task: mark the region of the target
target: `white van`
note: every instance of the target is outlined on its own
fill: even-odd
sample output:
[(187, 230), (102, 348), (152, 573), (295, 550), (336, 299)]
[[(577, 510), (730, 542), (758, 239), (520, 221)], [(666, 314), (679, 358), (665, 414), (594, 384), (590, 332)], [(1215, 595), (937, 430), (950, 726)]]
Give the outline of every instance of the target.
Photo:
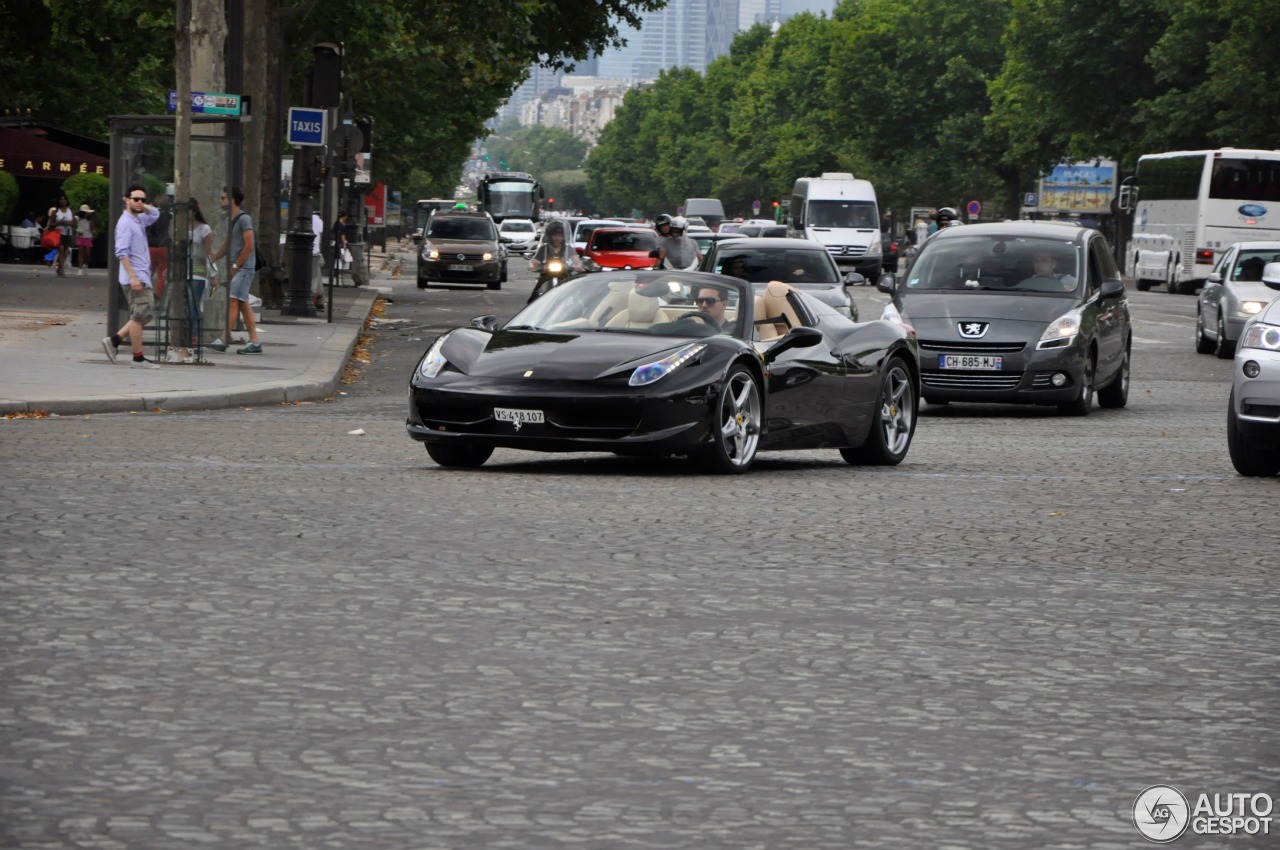
[(686, 217), (701, 217), (713, 231), (718, 230), (721, 223), (726, 217), (722, 203), (718, 198), (687, 198), (684, 203), (684, 210), (682, 214)]
[(856, 271), (872, 282), (879, 278), (882, 262), (880, 220), (874, 188), (869, 181), (857, 179), (849, 172), (827, 172), (818, 177), (798, 179), (794, 184), (788, 223), (788, 234), (794, 237), (810, 239), (824, 245), (842, 271)]

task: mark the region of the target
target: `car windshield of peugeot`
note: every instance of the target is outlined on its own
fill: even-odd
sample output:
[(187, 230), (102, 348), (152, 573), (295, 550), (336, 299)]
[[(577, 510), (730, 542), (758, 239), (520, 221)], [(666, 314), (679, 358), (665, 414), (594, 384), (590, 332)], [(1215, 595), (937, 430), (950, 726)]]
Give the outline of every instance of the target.
[(909, 297), (911, 292), (937, 290), (1029, 295), (1074, 295), (1079, 285), (1078, 252), (1073, 243), (1059, 239), (993, 235), (932, 241), (912, 266), (906, 279), (904, 297)]

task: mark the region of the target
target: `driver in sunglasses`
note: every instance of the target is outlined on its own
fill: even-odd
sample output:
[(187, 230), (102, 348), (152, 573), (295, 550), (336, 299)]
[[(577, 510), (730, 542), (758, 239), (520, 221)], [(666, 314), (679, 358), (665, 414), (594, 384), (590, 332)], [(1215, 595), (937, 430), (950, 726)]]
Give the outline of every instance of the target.
[(727, 333), (732, 331), (733, 322), (726, 319), (727, 299), (724, 292), (711, 287), (700, 287), (697, 291), (694, 301), (700, 313), (710, 319), (721, 332)]

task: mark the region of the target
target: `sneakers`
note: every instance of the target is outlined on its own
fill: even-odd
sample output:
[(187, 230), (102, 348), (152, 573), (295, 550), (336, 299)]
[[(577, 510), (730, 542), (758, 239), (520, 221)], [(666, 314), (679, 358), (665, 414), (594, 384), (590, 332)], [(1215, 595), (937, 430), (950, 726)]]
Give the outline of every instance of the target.
[(110, 336), (102, 338), (102, 344), (104, 351), (111, 362), (114, 363), (117, 361), (117, 347), (112, 342), (112, 340)]
[(132, 360), (130, 365), (134, 368), (149, 369), (161, 369), (160, 365), (150, 360), (144, 358), (141, 360)]
[(237, 350), (237, 354), (260, 354), (264, 352), (260, 344), (256, 342), (251, 342)]
[(77, 276), (84, 276), (85, 272), (84, 266), (77, 269)]
[(227, 351), (228, 347), (226, 343), (220, 338), (210, 343), (207, 347), (213, 350), (221, 353)]

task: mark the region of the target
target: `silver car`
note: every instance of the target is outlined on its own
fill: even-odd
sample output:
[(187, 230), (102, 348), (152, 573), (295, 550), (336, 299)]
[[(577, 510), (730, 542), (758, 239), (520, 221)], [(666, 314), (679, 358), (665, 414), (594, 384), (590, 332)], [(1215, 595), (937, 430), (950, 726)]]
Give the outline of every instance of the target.
[[(1249, 476), (1272, 476), (1280, 472), (1280, 298), (1275, 298), (1245, 325), (1234, 360), (1233, 381), (1229, 404), (1227, 433), (1229, 454), (1237, 472)], [(1280, 290), (1280, 262), (1272, 262), (1263, 267), (1262, 282), (1274, 295)]]
[(1198, 297), (1196, 331), (1196, 350), (1200, 353), (1215, 353), (1219, 358), (1226, 359), (1231, 357), (1246, 322), (1261, 311), (1277, 294), (1261, 283), (1263, 268), (1269, 262), (1280, 262), (1280, 242), (1239, 242), (1228, 248), (1207, 280)]

